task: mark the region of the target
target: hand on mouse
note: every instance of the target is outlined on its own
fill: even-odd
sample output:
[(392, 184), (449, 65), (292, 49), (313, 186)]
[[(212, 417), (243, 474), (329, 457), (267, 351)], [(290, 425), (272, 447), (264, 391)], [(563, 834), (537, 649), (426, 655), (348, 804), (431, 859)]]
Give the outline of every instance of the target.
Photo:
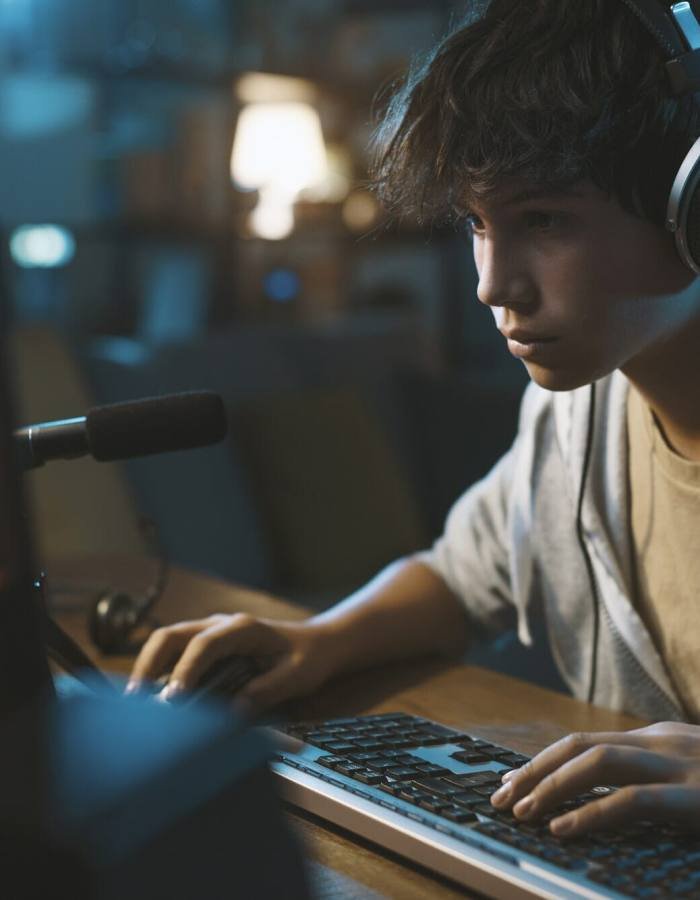
[(307, 623), (284, 622), (260, 619), (241, 613), (231, 615), (218, 614), (202, 619), (178, 623), (155, 630), (144, 645), (135, 663), (126, 689), (128, 693), (138, 690), (143, 682), (156, 680), (172, 668), (171, 676), (161, 698), (170, 699), (180, 692), (193, 690), (210, 667), (220, 659), (234, 654), (252, 658), (260, 671), (236, 695), (236, 700), (257, 710), (263, 709), (295, 696), (300, 696), (312, 692), (330, 676), (321, 648), (323, 644), (322, 627)]

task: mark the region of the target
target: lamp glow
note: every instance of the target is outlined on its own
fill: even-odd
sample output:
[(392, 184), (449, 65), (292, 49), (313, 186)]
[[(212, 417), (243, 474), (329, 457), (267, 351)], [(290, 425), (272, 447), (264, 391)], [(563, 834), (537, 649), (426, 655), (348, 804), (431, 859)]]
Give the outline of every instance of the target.
[(244, 107), (240, 114), (231, 157), (231, 177), (236, 185), (245, 190), (260, 190), (259, 203), (251, 215), (250, 224), (254, 233), (261, 237), (274, 240), (286, 237), (294, 227), (293, 205), (302, 191), (323, 182), (328, 176), (327, 156), (318, 114), (308, 103), (296, 102), (280, 102), (254, 103)]
[(250, 216), (250, 224), (253, 231), (257, 236), (267, 240), (281, 240), (287, 237), (292, 233), (294, 225), (293, 202), (286, 194), (278, 194), (274, 189), (266, 188), (261, 191), (259, 201)]
[(67, 265), (75, 255), (75, 240), (71, 232), (61, 226), (47, 225), (23, 226), (16, 229), (10, 237), (10, 249), (12, 257), (16, 264), (24, 268), (55, 268)]

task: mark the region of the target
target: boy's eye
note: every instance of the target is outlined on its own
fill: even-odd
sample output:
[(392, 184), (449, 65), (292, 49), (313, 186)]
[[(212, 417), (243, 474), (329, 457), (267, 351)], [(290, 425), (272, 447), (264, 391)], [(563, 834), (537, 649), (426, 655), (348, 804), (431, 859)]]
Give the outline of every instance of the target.
[[(524, 212), (520, 221), (527, 230), (542, 234), (547, 234), (555, 232), (563, 226), (565, 218), (561, 213), (538, 210), (530, 210)], [(473, 213), (468, 213), (463, 218), (464, 232), (470, 240), (475, 236), (484, 236), (486, 229), (484, 223), (479, 216)]]
[(542, 211), (529, 211), (525, 213), (525, 220), (528, 227), (540, 231), (548, 231), (553, 230), (556, 226), (560, 224), (560, 216), (556, 214)]
[(482, 233), (484, 230), (483, 222), (475, 214), (469, 213), (464, 218), (464, 222), (466, 233), (470, 236)]

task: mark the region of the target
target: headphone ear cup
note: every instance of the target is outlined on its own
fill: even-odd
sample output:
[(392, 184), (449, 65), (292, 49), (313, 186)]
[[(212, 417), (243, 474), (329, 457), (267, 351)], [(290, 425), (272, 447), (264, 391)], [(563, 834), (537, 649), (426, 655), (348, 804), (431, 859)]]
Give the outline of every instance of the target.
[(685, 224), (685, 242), (688, 249), (688, 254), (692, 262), (691, 267), (696, 274), (700, 274), (700, 172), (698, 172), (698, 177), (696, 177), (688, 202), (688, 211)]
[(668, 203), (666, 227), (675, 234), (676, 247), (681, 260), (696, 274), (700, 274), (700, 138), (693, 145), (683, 161), (674, 180)]
[(94, 603), (89, 618), (88, 624), (90, 636), (93, 642), (102, 653), (111, 654), (126, 650), (127, 641), (131, 632), (139, 621), (142, 604), (131, 596), (122, 592), (111, 593), (107, 592), (99, 596)]

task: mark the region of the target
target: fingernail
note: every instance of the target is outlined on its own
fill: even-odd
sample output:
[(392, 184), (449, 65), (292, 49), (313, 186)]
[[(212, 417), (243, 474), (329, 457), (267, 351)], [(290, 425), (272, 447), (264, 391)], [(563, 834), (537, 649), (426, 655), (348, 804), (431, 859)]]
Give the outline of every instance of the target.
[(513, 770), (509, 770), (503, 773), (501, 777), (501, 781), (505, 783), (510, 781), (519, 770), (514, 768)]
[(492, 804), (495, 806), (501, 806), (509, 799), (512, 792), (512, 784), (507, 783), (492, 794), (490, 799)]
[(550, 824), (550, 828), (553, 833), (558, 836), (563, 836), (571, 833), (575, 825), (574, 817), (570, 816), (564, 816), (552, 820)]
[(513, 812), (517, 817), (526, 819), (532, 814), (534, 805), (534, 799), (532, 795), (528, 795), (517, 803), (513, 808)]
[(181, 682), (170, 680), (158, 697), (164, 702), (169, 702), (184, 690)]
[(138, 692), (141, 686), (141, 681), (133, 679), (129, 681), (126, 686), (124, 690), (124, 694), (132, 694)]

